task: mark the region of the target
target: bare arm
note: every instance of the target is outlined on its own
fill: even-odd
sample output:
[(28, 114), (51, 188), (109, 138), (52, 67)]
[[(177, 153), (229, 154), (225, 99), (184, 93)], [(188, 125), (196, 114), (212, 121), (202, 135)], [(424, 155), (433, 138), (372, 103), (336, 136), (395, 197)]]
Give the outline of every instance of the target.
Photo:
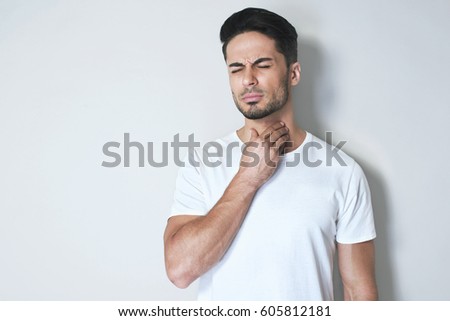
[(374, 241), (369, 241), (355, 244), (345, 244), (337, 243), (339, 267), (344, 289), (344, 300), (378, 300), (378, 295), (375, 277), (375, 269), (374, 265), (375, 259)]
[(223, 195), (213, 208), (204, 216), (179, 215), (169, 219), (164, 236), (166, 270), (169, 278), (175, 285), (181, 288), (185, 288), (216, 264), (225, 254), (238, 231), (245, 217), (256, 192), (274, 172), (276, 168), (265, 163), (263, 141), (270, 141), (275, 142), (270, 151), (270, 158), (276, 166), (279, 159), (279, 150), (289, 138), (288, 131), (284, 124), (277, 123), (267, 128), (260, 136), (254, 129), (251, 136), (251, 140), (259, 144), (247, 148), (252, 148), (252, 153), (259, 155), (260, 162), (255, 166), (245, 167), (242, 163), (249, 163), (253, 160), (244, 154), (241, 160), (241, 166), (237, 174), (232, 180)]
[(243, 179), (238, 174), (230, 184), (222, 197), (206, 216), (177, 216), (170, 218), (164, 235), (165, 245), (166, 268), (170, 280), (181, 289), (186, 287), (220, 260), (230, 245), (243, 221), (256, 190), (248, 187)]

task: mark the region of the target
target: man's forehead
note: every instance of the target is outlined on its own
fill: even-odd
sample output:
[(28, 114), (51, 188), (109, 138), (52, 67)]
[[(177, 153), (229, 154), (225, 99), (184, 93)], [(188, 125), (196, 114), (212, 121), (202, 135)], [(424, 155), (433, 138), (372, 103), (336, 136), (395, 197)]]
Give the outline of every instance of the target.
[(263, 57), (269, 57), (275, 60), (278, 53), (275, 45), (275, 41), (267, 36), (261, 33), (253, 31), (249, 31), (238, 35), (231, 39), (227, 46), (227, 61), (232, 62), (239, 62), (244, 64), (250, 64)]

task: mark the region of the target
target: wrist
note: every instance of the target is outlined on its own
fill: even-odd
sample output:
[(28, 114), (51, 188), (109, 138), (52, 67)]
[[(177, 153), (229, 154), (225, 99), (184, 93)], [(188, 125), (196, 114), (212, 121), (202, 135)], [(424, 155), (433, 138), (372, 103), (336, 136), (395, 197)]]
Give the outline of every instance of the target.
[(253, 175), (248, 175), (251, 173), (244, 172), (246, 171), (241, 168), (237, 173), (234, 178), (234, 179), (237, 183), (238, 184), (242, 185), (244, 189), (250, 192), (254, 192), (254, 193), (262, 186), (264, 182), (263, 182), (259, 179)]

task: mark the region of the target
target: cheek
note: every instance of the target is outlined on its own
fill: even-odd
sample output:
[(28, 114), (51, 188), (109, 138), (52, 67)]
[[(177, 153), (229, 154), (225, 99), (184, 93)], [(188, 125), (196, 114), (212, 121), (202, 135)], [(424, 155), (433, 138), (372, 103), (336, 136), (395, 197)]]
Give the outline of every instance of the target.
[(239, 82), (236, 78), (238, 77), (234, 77), (229, 79), (229, 84), (232, 92), (234, 93), (238, 93), (240, 90)]

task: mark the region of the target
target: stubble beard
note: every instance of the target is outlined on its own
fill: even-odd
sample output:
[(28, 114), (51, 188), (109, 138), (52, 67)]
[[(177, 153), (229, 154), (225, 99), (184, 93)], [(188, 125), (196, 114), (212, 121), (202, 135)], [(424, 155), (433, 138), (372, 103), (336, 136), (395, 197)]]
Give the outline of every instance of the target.
[[(262, 108), (257, 105), (260, 103), (240, 103), (233, 92), (233, 99), (238, 110), (242, 113), (245, 118), (254, 120), (261, 119), (270, 115), (280, 110), (284, 107), (287, 102), (289, 94), (289, 89), (288, 85), (289, 81), (288, 77), (285, 77), (282, 84), (275, 93), (273, 98)], [(263, 92), (256, 88), (249, 91), (244, 92), (244, 94), (250, 92)], [(248, 111), (241, 105), (249, 106)]]

